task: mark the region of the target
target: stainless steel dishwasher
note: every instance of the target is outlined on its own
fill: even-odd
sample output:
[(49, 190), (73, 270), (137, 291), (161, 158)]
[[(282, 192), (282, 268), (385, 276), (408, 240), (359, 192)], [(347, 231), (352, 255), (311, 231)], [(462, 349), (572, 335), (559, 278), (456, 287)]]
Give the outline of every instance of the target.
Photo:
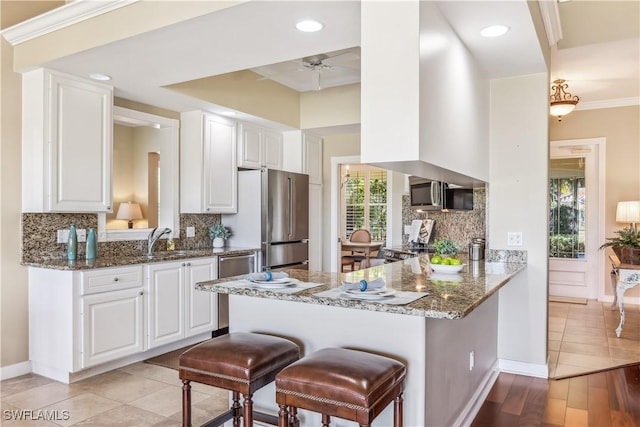
[[(218, 278), (224, 278), (248, 274), (255, 271), (256, 259), (256, 253), (235, 255), (226, 255), (218, 256)], [(221, 335), (228, 332), (229, 320), (229, 313), (228, 294), (218, 293), (218, 330), (213, 332), (213, 336)]]

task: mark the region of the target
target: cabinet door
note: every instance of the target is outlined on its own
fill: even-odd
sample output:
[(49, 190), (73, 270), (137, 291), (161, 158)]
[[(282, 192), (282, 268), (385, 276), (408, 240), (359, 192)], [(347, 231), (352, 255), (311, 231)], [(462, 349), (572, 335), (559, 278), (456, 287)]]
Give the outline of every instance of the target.
[(317, 184), (310, 184), (309, 187), (309, 269), (315, 271), (322, 271), (322, 186)]
[(309, 184), (322, 184), (322, 138), (312, 135), (305, 134), (304, 137), (305, 163), (304, 161), (305, 167), (304, 173), (309, 174)]
[(238, 166), (248, 168), (260, 168), (262, 164), (261, 133), (259, 129), (244, 124), (240, 124), (240, 132), (239, 159)]
[(100, 86), (69, 77), (50, 73), (49, 134), (50, 147), (49, 152), (48, 207), (51, 212), (107, 212), (112, 210), (111, 178), (112, 172), (112, 91), (109, 87)]
[(139, 288), (88, 295), (81, 298), (82, 356), (81, 354), (82, 368), (85, 368), (144, 351), (143, 290)]
[(190, 260), (186, 262), (187, 266), (186, 273), (186, 285), (188, 286), (187, 299), (187, 326), (186, 337), (191, 336), (217, 329), (217, 295), (215, 292), (201, 291), (195, 288), (196, 283), (204, 281), (212, 280), (216, 278), (216, 264), (215, 259), (211, 259)]
[(237, 213), (237, 178), (236, 155), (236, 127), (235, 122), (218, 117), (207, 115), (204, 122), (204, 158), (203, 213)]
[(282, 170), (283, 164), (283, 138), (281, 134), (276, 132), (270, 132), (266, 131), (263, 133), (262, 148), (262, 164), (268, 168), (273, 169)]
[(151, 265), (147, 266), (148, 292), (147, 290), (148, 312), (148, 349), (182, 339), (185, 334), (185, 291), (184, 276), (185, 262), (171, 262)]

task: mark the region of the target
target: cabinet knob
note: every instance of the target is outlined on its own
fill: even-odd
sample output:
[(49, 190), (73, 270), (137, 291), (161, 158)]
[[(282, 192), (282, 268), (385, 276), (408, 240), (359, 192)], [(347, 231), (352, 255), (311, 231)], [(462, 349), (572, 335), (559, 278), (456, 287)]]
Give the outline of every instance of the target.
[(111, 210), (112, 208), (112, 206), (107, 206), (107, 210)]
[(187, 262), (187, 266), (191, 266), (191, 265), (190, 261), (188, 264)]
[(114, 279), (114, 282), (118, 282), (119, 280), (118, 276), (117, 278), (116, 276)]
[(185, 265), (186, 267), (186, 263), (182, 263), (183, 268)]
[(140, 291), (139, 294), (141, 297), (143, 295), (143, 291)]

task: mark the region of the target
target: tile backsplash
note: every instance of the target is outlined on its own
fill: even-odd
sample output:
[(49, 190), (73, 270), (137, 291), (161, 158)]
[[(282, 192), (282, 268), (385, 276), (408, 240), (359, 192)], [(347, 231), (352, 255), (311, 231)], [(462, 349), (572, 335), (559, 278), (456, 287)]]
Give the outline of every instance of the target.
[[(477, 237), (488, 239), (486, 231), (486, 188), (478, 188), (473, 190), (473, 199), (474, 205), (473, 210), (467, 211), (454, 211), (444, 212), (436, 211), (418, 212), (410, 207), (410, 199), (408, 195), (403, 196), (402, 200), (403, 206), (402, 214), (403, 224), (408, 225), (415, 219), (425, 219), (429, 218), (435, 220), (434, 230), (431, 242), (440, 237), (447, 237), (452, 239), (460, 245), (461, 251), (466, 251), (471, 239)], [(403, 234), (403, 244), (408, 244), (408, 235)]]
[[(76, 224), (77, 229), (97, 228), (98, 218), (96, 214), (65, 213), (22, 213), (22, 262), (35, 262), (48, 259), (58, 259), (67, 257), (66, 249), (67, 245), (57, 243), (57, 230), (68, 229), (71, 223)], [(211, 247), (211, 241), (208, 235), (208, 228), (220, 222), (221, 218), (220, 214), (180, 214), (180, 239), (175, 239), (175, 249), (198, 249)], [(98, 257), (140, 255), (146, 251), (147, 243), (146, 239), (108, 242), (98, 242)], [(84, 242), (78, 242), (78, 258), (81, 259), (85, 257), (86, 246)], [(186, 238), (186, 229), (189, 225), (195, 228), (195, 237)], [(163, 247), (158, 246), (159, 251)]]

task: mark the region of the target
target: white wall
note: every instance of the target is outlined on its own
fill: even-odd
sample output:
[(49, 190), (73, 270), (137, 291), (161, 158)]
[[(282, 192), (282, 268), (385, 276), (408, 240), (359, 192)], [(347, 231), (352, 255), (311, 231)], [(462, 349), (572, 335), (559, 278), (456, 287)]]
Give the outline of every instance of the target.
[[(498, 349), (498, 358), (535, 365), (545, 365), (547, 348), (547, 290), (548, 252), (547, 248), (548, 176), (548, 77), (546, 73), (491, 81), (491, 113), (490, 184), (488, 190), (488, 221), (491, 238), (490, 249), (519, 249), (528, 251), (528, 264), (525, 272), (517, 276), (500, 291)], [(511, 231), (523, 232), (523, 247), (507, 247), (507, 234)], [(534, 370), (542, 366), (529, 366)]]
[(489, 81), (483, 77), (479, 66), (472, 55), (460, 40), (440, 12), (435, 2), (420, 2), (420, 118), (420, 160), (484, 181), (488, 181), (489, 171)]

